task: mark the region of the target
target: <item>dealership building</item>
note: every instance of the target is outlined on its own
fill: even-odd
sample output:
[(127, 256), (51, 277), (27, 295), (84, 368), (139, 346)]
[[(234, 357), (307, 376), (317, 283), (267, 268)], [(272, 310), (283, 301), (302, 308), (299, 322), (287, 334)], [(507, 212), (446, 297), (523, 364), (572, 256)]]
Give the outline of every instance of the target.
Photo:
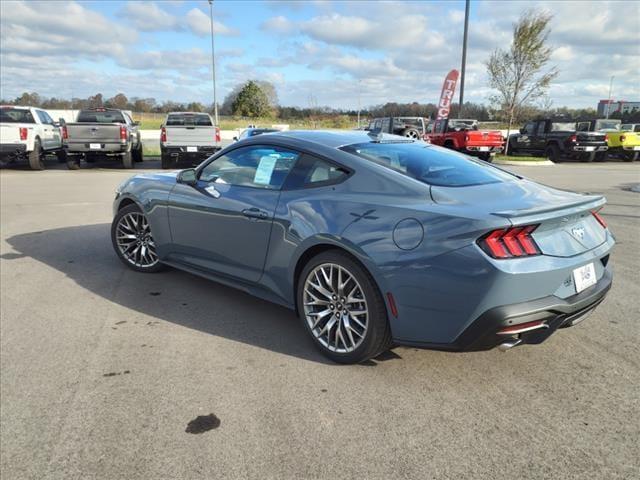
[(604, 100), (600, 100), (598, 104), (597, 109), (598, 116), (605, 116), (607, 113), (607, 105), (609, 105), (608, 109), (608, 113), (611, 114), (615, 112), (625, 113), (629, 113), (640, 110), (640, 101), (610, 100), (606, 99)]

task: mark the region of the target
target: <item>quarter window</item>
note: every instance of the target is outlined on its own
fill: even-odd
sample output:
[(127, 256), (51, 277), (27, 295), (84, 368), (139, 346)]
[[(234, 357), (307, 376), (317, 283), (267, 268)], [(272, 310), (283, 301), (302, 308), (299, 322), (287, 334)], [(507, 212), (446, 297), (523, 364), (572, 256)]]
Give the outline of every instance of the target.
[(284, 181), (299, 157), (299, 153), (275, 146), (252, 146), (233, 150), (217, 158), (203, 168), (200, 174), (201, 181), (267, 189), (280, 189)]

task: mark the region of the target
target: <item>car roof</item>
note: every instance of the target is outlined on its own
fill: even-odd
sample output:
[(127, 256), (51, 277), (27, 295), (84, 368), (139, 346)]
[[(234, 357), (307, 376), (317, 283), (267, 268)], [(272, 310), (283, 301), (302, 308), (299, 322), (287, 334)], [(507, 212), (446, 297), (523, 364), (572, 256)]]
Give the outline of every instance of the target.
[(192, 112), (183, 111), (179, 112), (169, 112), (167, 115), (210, 115), (206, 112)]
[(380, 137), (374, 138), (365, 131), (360, 131), (348, 130), (342, 131), (320, 130), (294, 130), (272, 133), (275, 136), (316, 143), (329, 147), (334, 148), (360, 143), (367, 143), (377, 141), (402, 141), (410, 144), (411, 140), (405, 137), (383, 133)]

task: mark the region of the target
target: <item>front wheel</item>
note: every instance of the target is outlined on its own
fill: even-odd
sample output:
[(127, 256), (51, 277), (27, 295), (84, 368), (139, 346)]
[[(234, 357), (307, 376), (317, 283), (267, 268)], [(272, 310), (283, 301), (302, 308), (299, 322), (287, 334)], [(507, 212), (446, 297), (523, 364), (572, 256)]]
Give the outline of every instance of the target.
[(40, 139), (36, 138), (34, 141), (34, 147), (32, 151), (28, 155), (28, 161), (30, 169), (35, 170), (44, 170), (45, 166), (43, 158), (44, 156), (41, 145)]
[(392, 342), (385, 304), (372, 276), (363, 267), (344, 252), (337, 250), (331, 250), (322, 253), (311, 259), (304, 268), (298, 280), (297, 301), (299, 315), (306, 329), (310, 334), (315, 344), (324, 355), (336, 362), (345, 364), (362, 362), (374, 357), (390, 348)]
[(139, 272), (157, 272), (163, 268), (156, 251), (156, 246), (148, 220), (138, 206), (133, 204), (119, 210), (112, 223), (111, 230), (111, 235), (113, 247), (121, 261), (130, 268)]

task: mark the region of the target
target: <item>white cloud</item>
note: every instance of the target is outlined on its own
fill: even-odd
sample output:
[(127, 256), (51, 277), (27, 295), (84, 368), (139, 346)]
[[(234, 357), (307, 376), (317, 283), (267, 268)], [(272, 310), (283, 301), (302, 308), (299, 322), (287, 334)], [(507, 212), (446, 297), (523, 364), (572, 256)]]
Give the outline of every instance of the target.
[[(198, 8), (193, 8), (186, 14), (186, 22), (189, 29), (195, 34), (199, 36), (206, 36), (210, 35), (211, 24), (210, 17)], [(227, 35), (235, 35), (237, 32), (218, 21), (214, 17), (213, 26), (214, 34)]]
[(295, 29), (294, 24), (290, 20), (283, 16), (277, 16), (268, 19), (261, 24), (261, 29), (268, 32), (281, 33), (289, 33)]
[(124, 13), (129, 21), (138, 29), (142, 31), (155, 31), (178, 30), (182, 28), (177, 16), (172, 15), (158, 6), (156, 2), (151, 2), (135, 1), (127, 4), (124, 10)]

